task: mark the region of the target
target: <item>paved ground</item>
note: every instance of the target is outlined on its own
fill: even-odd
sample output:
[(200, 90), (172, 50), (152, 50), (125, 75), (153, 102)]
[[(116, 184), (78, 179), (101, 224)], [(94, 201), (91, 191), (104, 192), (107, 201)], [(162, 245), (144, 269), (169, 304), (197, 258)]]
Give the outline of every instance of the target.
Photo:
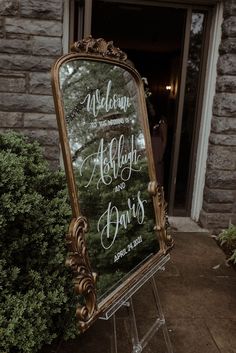
[(157, 280), (167, 323), (170, 330), (170, 336), (173, 346), (174, 353), (236, 353), (236, 271), (225, 265), (225, 257), (212, 238), (203, 233), (177, 233), (175, 236), (175, 247), (171, 253), (171, 259), (165, 271)]
[[(171, 253), (171, 258), (167, 265), (166, 270), (155, 277), (173, 349), (173, 353), (236, 353), (236, 274), (235, 270), (225, 265), (225, 256), (212, 238), (204, 232), (198, 233), (191, 232), (187, 233), (178, 232), (178, 226), (174, 235), (175, 246)], [(112, 327), (112, 322), (104, 322), (99, 320), (84, 334), (76, 340), (61, 344), (52, 350), (44, 352), (71, 353), (111, 353), (131, 353), (130, 328), (129, 322), (126, 317), (126, 307), (118, 312), (117, 325), (117, 336), (118, 346), (117, 351), (111, 349), (113, 340)], [(157, 316), (150, 284), (147, 283), (134, 298), (134, 305), (137, 316), (138, 335), (143, 336)], [(146, 353), (162, 353), (166, 352), (162, 330), (155, 333), (150, 342), (142, 352)]]

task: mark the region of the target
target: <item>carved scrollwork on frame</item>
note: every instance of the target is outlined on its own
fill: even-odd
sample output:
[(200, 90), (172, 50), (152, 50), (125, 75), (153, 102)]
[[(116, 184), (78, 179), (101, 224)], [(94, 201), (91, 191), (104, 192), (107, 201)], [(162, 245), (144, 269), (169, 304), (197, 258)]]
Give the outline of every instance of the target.
[(87, 327), (94, 316), (97, 308), (96, 303), (96, 290), (95, 288), (96, 274), (92, 272), (89, 261), (85, 241), (85, 234), (88, 229), (88, 225), (87, 221), (85, 217), (80, 216), (76, 219), (73, 219), (70, 225), (69, 233), (66, 238), (69, 251), (68, 258), (66, 262), (66, 265), (71, 268), (75, 275), (74, 279), (75, 291), (82, 299), (82, 304), (79, 304), (76, 311), (76, 315), (80, 323), (81, 328), (83, 331)]
[(72, 45), (71, 50), (72, 52), (83, 53), (89, 54), (98, 55), (102, 57), (109, 57), (109, 58), (121, 61), (126, 61), (127, 57), (127, 55), (122, 51), (118, 48), (114, 46), (112, 41), (107, 42), (102, 38), (95, 39), (90, 36), (86, 38), (76, 42)]
[(169, 224), (167, 212), (167, 204), (165, 200), (164, 191), (163, 187), (159, 185), (156, 181), (154, 181), (149, 183), (148, 190), (150, 194), (151, 195), (152, 195), (154, 200), (154, 204), (156, 208), (157, 216), (157, 220), (156, 229), (160, 243), (160, 251), (164, 253), (165, 254), (169, 249), (173, 247), (174, 243), (174, 242), (170, 233), (169, 235)]

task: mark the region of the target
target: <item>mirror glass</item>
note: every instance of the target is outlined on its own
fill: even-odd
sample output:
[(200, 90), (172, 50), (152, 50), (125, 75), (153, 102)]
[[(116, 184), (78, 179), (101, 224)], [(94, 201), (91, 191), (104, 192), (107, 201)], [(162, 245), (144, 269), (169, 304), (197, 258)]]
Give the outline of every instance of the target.
[(139, 105), (139, 92), (137, 84), (130, 72), (119, 66), (106, 62), (84, 59), (73, 59), (62, 64), (59, 70), (59, 80), (67, 134), (77, 189), (81, 214), (88, 219), (89, 230), (86, 236), (86, 244), (92, 269), (97, 275), (96, 285), (97, 289), (98, 303), (118, 287), (134, 272), (159, 250), (157, 235), (154, 230), (155, 222), (155, 215), (152, 199), (148, 192), (149, 177), (146, 151), (141, 112)]

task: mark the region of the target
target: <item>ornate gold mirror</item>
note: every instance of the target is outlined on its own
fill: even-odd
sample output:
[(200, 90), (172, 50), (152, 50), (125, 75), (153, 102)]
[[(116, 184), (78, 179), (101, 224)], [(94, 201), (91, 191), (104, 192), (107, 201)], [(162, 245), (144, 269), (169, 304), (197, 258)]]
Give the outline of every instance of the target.
[(154, 266), (172, 245), (171, 237), (167, 235), (166, 212), (162, 189), (157, 187), (151, 146), (143, 85), (140, 75), (128, 62), (125, 54), (103, 39), (94, 40), (90, 37), (74, 44), (71, 53), (60, 58), (54, 65), (52, 71), (52, 81), (62, 150), (67, 177), (73, 216), (67, 240), (69, 249), (68, 264), (75, 273), (75, 290), (78, 295), (77, 315), (83, 331), (103, 312), (122, 297), (127, 290), (141, 279), (144, 273)]

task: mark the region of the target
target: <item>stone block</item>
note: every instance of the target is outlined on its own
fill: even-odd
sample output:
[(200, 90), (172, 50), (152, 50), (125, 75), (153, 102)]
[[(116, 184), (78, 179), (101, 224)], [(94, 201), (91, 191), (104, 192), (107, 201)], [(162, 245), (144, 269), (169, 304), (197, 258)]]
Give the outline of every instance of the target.
[(228, 0), (224, 2), (224, 18), (226, 18), (232, 15), (232, 16), (236, 16), (236, 4), (235, 0)]
[(10, 112), (0, 111), (0, 127), (3, 128), (8, 128), (23, 127), (23, 114), (18, 112)]
[(225, 189), (236, 190), (236, 171), (215, 170), (207, 170), (206, 175), (206, 185), (211, 188)]
[(8, 40), (16, 40), (14, 39), (18, 40), (25, 41), (30, 41), (31, 37), (31, 35), (29, 34), (10, 33), (6, 33), (5, 38)]
[(218, 76), (216, 86), (216, 91), (219, 92), (223, 92), (236, 93), (236, 76)]
[(214, 116), (212, 120), (211, 128), (213, 132), (220, 133), (236, 134), (236, 118), (222, 117), (216, 117)]
[(52, 94), (51, 79), (51, 77), (50, 72), (44, 73), (40, 72), (34, 72), (29, 74), (29, 89), (30, 93), (35, 94), (49, 95)]
[(235, 16), (231, 16), (225, 20), (224, 21), (222, 27), (222, 35), (224, 38), (229, 37), (236, 37), (236, 18)]
[(225, 54), (232, 53), (236, 53), (236, 38), (228, 38), (224, 40), (223, 40), (220, 45), (219, 51), (221, 52), (219, 53)]
[(60, 154), (60, 149), (59, 145), (54, 145), (52, 146), (45, 146), (44, 149), (44, 153), (43, 151), (44, 157), (48, 160), (57, 160), (55, 161), (59, 162)]
[(0, 18), (0, 36), (3, 37), (5, 29), (4, 30), (5, 20), (4, 18)]
[(32, 40), (32, 49), (33, 55), (50, 56), (60, 56), (62, 53), (62, 45), (61, 38), (57, 37), (50, 37), (34, 36)]
[(221, 75), (236, 75), (236, 54), (225, 54), (221, 56), (220, 55), (217, 65), (218, 73)]
[(43, 72), (45, 71), (50, 72), (53, 63), (55, 62), (56, 58), (54, 57), (31, 56), (25, 55), (18, 55), (2, 54), (0, 57), (0, 67), (5, 69), (4, 70), (26, 71), (39, 71)]
[(39, 129), (31, 130), (33, 129), (24, 129), (20, 131), (23, 133), (27, 136), (32, 140), (37, 140), (40, 144), (45, 145), (59, 145), (59, 137), (58, 132), (57, 130)]
[(24, 126), (25, 128), (29, 128), (36, 129), (34, 128), (49, 129), (57, 129), (57, 125), (56, 116), (55, 114), (49, 114), (29, 113), (25, 113), (24, 116)]
[(30, 55), (32, 52), (32, 44), (29, 40), (23, 39), (2, 39), (0, 43), (0, 47), (1, 53), (16, 54), (25, 54)]
[(60, 169), (60, 161), (59, 159), (53, 160), (48, 159), (50, 160), (48, 160), (49, 164), (49, 168), (52, 170), (56, 170)]
[(22, 93), (26, 91), (26, 82), (25, 75), (23, 74), (8, 75), (4, 75), (0, 73), (0, 92), (13, 92), (18, 93), (16, 92)]
[(7, 111), (11, 109), (11, 111), (30, 112), (41, 113), (54, 114), (54, 105), (52, 96), (45, 96), (25, 94), (17, 94), (5, 93), (1, 93), (0, 98), (0, 110)]
[[(5, 29), (7, 33), (28, 34), (34, 35), (38, 35), (54, 37), (61, 37), (62, 35), (62, 23), (58, 21), (40, 20), (33, 19), (11, 18), (6, 18), (5, 21)], [(45, 4), (47, 3), (46, 1)]]
[(18, 0), (1, 0), (0, 3), (0, 16), (14, 16), (18, 14)]
[(214, 100), (213, 109), (213, 114), (218, 116), (222, 116), (226, 117), (227, 116), (232, 117), (236, 117), (236, 95), (232, 93), (217, 93), (215, 96)]
[(236, 225), (236, 199), (233, 205), (233, 209), (232, 214), (233, 212), (234, 216), (232, 220), (232, 223)]
[(199, 221), (201, 225), (203, 227), (208, 229), (216, 234), (220, 232), (223, 229), (227, 228), (229, 225), (232, 219), (233, 215), (232, 213), (221, 213), (217, 212), (211, 213), (206, 211), (202, 209), (200, 215)]
[(233, 204), (231, 203), (209, 203), (205, 201), (203, 203), (203, 209), (207, 212), (214, 213), (212, 212), (228, 213), (232, 213), (233, 211)]
[(229, 203), (233, 204), (234, 201), (236, 196), (236, 191), (228, 190), (215, 189), (211, 189), (207, 187), (205, 187), (204, 192), (204, 200), (208, 203)]
[(35, 0), (21, 0), (20, 3), (20, 14), (22, 17), (39, 18), (49, 19), (62, 20), (63, 2), (62, 0), (49, 0), (45, 1)]
[(236, 146), (236, 134), (234, 135), (227, 135), (217, 134), (211, 133), (210, 136), (209, 140), (212, 144), (216, 145), (229, 146)]
[(221, 146), (210, 145), (209, 147), (208, 154), (208, 159), (207, 164), (209, 169), (210, 168), (216, 170), (229, 170), (234, 171), (236, 168), (236, 151), (234, 147), (232, 148)]

